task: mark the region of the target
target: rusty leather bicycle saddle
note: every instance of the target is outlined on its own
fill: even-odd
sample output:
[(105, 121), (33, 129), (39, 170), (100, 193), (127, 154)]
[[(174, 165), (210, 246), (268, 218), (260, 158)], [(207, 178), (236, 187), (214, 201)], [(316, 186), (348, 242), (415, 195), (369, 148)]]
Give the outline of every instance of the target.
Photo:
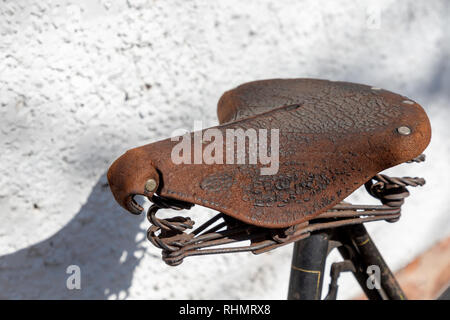
[[(279, 153), (278, 170), (275, 174), (261, 175), (261, 169), (268, 166), (260, 163), (228, 164), (224, 163), (176, 164), (171, 160), (171, 152), (179, 142), (166, 139), (129, 150), (112, 164), (107, 174), (110, 187), (115, 198), (122, 207), (135, 214), (141, 213), (142, 209), (132, 198), (136, 195), (142, 195), (151, 199), (153, 195), (208, 207), (251, 225), (269, 228), (281, 228), (295, 225), (311, 219), (340, 202), (376, 174), (388, 168), (415, 158), (423, 152), (431, 138), (430, 122), (422, 107), (410, 99), (386, 90), (359, 84), (310, 79), (276, 79), (247, 83), (225, 93), (218, 103), (218, 114), (221, 125), (215, 127), (226, 137), (226, 129), (268, 129), (276, 129), (279, 133)], [(245, 157), (249, 160), (249, 148), (245, 148)], [(266, 144), (270, 146), (275, 136), (271, 136)], [(196, 133), (189, 133), (192, 140)]]

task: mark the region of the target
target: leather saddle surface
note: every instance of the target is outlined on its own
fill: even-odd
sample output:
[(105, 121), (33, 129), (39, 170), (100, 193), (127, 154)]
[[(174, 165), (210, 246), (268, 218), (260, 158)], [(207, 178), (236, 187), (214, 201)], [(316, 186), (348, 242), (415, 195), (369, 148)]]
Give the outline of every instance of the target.
[[(259, 163), (248, 163), (253, 154), (248, 142), (245, 149), (245, 163), (222, 163), (194, 163), (194, 142), (191, 149), (191, 163), (173, 163), (172, 154), (182, 139), (174, 141), (170, 138), (130, 150), (114, 162), (108, 172), (109, 184), (116, 199), (125, 209), (138, 214), (142, 209), (133, 201), (133, 196), (138, 194), (150, 197), (155, 193), (160, 196), (193, 203), (217, 210), (249, 224), (271, 228), (281, 228), (307, 221), (340, 202), (377, 173), (420, 155), (430, 141), (431, 131), (428, 117), (420, 105), (403, 96), (388, 91), (359, 84), (310, 79), (275, 79), (247, 83), (225, 93), (218, 103), (218, 114), (221, 125), (214, 127), (223, 136), (223, 142), (220, 146), (224, 159), (227, 152), (226, 143), (229, 130), (255, 131), (259, 134), (259, 129), (267, 130), (267, 146), (271, 147), (274, 138), (279, 142), (277, 170), (274, 174), (261, 174), (261, 169), (270, 165)], [(192, 142), (196, 136), (203, 136), (208, 129), (189, 134)], [(146, 189), (146, 183), (152, 178), (156, 183), (153, 191)], [(204, 137), (202, 145), (203, 151), (214, 144)], [(238, 141), (228, 144), (237, 148)], [(278, 136), (271, 134), (272, 130), (277, 130)]]

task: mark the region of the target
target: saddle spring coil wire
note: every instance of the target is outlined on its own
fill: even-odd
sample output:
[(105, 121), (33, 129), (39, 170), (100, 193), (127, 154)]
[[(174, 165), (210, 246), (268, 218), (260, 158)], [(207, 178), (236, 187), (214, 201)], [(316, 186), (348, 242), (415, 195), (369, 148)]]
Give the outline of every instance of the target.
[[(306, 238), (312, 232), (319, 230), (372, 221), (385, 220), (389, 222), (396, 222), (400, 217), (401, 207), (409, 193), (406, 186), (423, 186), (425, 182), (424, 178), (399, 177), (392, 177), (382, 174), (378, 174), (364, 184), (368, 193), (381, 201), (382, 205), (356, 205), (341, 203), (326, 211), (309, 221), (286, 228), (276, 229), (269, 229), (253, 226), (219, 213), (197, 228), (189, 233), (185, 232), (193, 227), (195, 222), (188, 217), (179, 216), (162, 219), (155, 217), (158, 210), (167, 208), (177, 210), (190, 209), (194, 204), (153, 195), (151, 199), (152, 204), (148, 210), (147, 217), (151, 225), (147, 233), (148, 240), (154, 245), (162, 250), (162, 258), (168, 265), (175, 266), (181, 264), (184, 258), (188, 256), (199, 255), (250, 251), (257, 254), (271, 250), (283, 245)], [(218, 246), (240, 242), (250, 240), (250, 245), (234, 247), (218, 248)], [(425, 158), (424, 154), (408, 162), (423, 162)], [(215, 225), (220, 219), (225, 220)], [(204, 248), (215, 247), (211, 249)]]
[[(364, 185), (369, 194), (378, 199), (385, 205), (400, 208), (403, 204), (405, 198), (409, 196), (409, 191), (405, 188), (408, 186), (416, 187), (425, 185), (425, 181), (423, 178), (413, 177), (400, 177), (402, 178), (388, 176), (383, 174), (377, 174)], [(426, 157), (423, 153), (417, 157), (407, 162), (408, 163), (417, 163), (424, 162)], [(396, 222), (399, 218), (387, 220), (389, 222)], [(377, 182), (373, 184), (372, 179)]]
[[(172, 252), (177, 251), (179, 247), (169, 245), (161, 239), (170, 235), (183, 234), (185, 230), (193, 228), (194, 222), (188, 217), (183, 217), (179, 216), (165, 219), (160, 219), (156, 217), (157, 211), (161, 209), (169, 209), (178, 210), (189, 209), (194, 205), (189, 203), (164, 198), (156, 196), (153, 196), (151, 200), (153, 203), (148, 210), (147, 215), (147, 219), (152, 225), (148, 230), (147, 237), (152, 243), (154, 245), (166, 251)], [(157, 231), (161, 231), (159, 235), (155, 235)]]

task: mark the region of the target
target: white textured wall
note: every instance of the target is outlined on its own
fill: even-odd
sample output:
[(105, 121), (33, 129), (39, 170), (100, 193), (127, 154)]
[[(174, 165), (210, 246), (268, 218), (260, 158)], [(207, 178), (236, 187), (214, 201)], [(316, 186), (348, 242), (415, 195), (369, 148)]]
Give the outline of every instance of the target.
[[(413, 191), (405, 206), (402, 218), (397, 224), (377, 223), (368, 226), (391, 267), (398, 269), (439, 239), (450, 235), (449, 200), (449, 87), (449, 1), (207, 1), (79, 1), (7, 0), (0, 3), (0, 298), (221, 298), (285, 298), (289, 276), (291, 246), (260, 256), (245, 254), (188, 258), (179, 268), (168, 267), (160, 259), (160, 253), (145, 240), (146, 221), (144, 216), (131, 216), (117, 206), (106, 185), (105, 173), (111, 162), (129, 148), (168, 137), (175, 128), (192, 126), (193, 120), (202, 120), (209, 125), (216, 124), (216, 102), (224, 91), (250, 80), (280, 77), (310, 77), (366, 83), (406, 95), (422, 104), (431, 117), (433, 137), (425, 164), (405, 165), (391, 173), (427, 177), (427, 186)], [(66, 266), (78, 264), (82, 272), (82, 291), (70, 291), (65, 288)], [(368, 5), (376, 3), (381, 11), (380, 29), (369, 28), (366, 19)], [(349, 276), (343, 278), (340, 298), (348, 297), (358, 291)], [(196, 215), (211, 215), (211, 210), (195, 208)], [(362, 192), (353, 197), (362, 200)]]

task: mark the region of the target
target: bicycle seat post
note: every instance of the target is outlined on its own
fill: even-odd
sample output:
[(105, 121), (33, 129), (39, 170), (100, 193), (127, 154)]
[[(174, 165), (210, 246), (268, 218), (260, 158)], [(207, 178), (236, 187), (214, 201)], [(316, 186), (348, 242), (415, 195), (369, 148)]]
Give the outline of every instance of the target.
[(327, 256), (330, 236), (329, 232), (322, 232), (317, 234), (313, 234), (308, 238), (295, 242), (293, 252), (288, 294), (288, 300), (320, 300), (321, 296), (325, 265)]

